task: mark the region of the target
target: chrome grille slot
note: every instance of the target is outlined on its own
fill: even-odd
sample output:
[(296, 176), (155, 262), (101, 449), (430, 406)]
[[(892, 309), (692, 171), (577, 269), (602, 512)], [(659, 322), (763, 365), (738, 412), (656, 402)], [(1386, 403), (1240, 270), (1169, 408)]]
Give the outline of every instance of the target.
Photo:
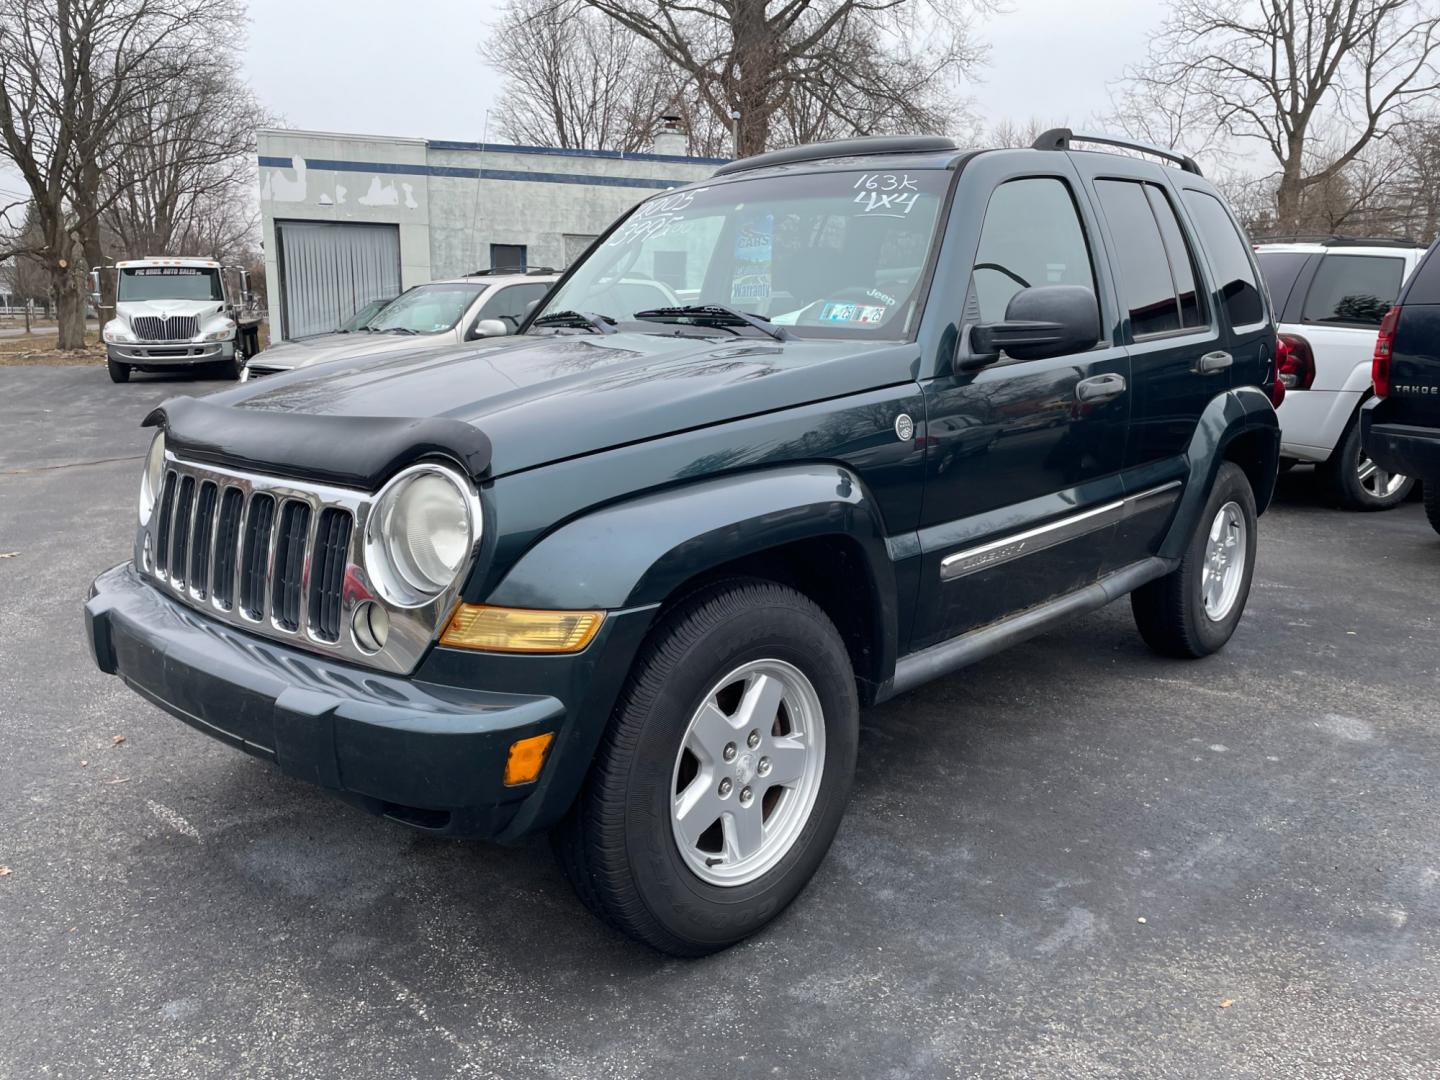
[(180, 481), (179, 493), (176, 505), (173, 523), (173, 549), (170, 561), (170, 574), (176, 585), (183, 588), (186, 583), (191, 520), (194, 507), (195, 481), (192, 476), (184, 476)]
[(210, 581), (211, 549), (214, 532), (217, 491), (215, 482), (206, 480), (200, 485), (196, 501), (189, 564), (189, 579), (192, 592), (200, 599), (204, 599), (210, 592)]
[(309, 629), (318, 639), (332, 643), (339, 638), (340, 614), (352, 524), (351, 514), (343, 510), (327, 507), (320, 516), (312, 559), (308, 603)]
[(212, 593), (216, 606), (225, 611), (231, 610), (234, 600), (236, 571), (238, 556), (239, 533), (244, 497), (240, 489), (229, 485), (225, 490), (221, 500), (215, 540), (215, 569)]
[(154, 342), (187, 341), (198, 335), (198, 319), (193, 316), (136, 316), (131, 319), (131, 325), (137, 339), (141, 341)]
[(254, 494), (251, 499), (247, 512), (242, 555), (239, 605), (242, 612), (252, 620), (261, 620), (265, 614), (266, 586), (275, 503), (274, 497), (267, 494)]
[(173, 470), (166, 474), (159, 510), (155, 541), (155, 563), (157, 571), (163, 576), (167, 569), (177, 475)]
[(299, 629), (301, 618), (301, 602), (304, 595), (304, 568), (310, 516), (310, 506), (304, 502), (292, 499), (285, 502), (281, 510), (272, 581), (271, 613), (275, 624), (284, 630), (293, 632)]

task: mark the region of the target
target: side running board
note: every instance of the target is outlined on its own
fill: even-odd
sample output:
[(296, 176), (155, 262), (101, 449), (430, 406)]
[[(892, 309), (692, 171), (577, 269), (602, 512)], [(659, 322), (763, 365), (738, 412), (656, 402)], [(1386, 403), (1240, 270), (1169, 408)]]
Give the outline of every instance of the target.
[(940, 676), (953, 672), (1045, 631), (1075, 616), (1101, 608), (1146, 583), (1164, 576), (1176, 567), (1177, 561), (1156, 557), (1150, 557), (1116, 571), (1088, 586), (1002, 620), (899, 658), (893, 678), (878, 688), (874, 702), (882, 702)]

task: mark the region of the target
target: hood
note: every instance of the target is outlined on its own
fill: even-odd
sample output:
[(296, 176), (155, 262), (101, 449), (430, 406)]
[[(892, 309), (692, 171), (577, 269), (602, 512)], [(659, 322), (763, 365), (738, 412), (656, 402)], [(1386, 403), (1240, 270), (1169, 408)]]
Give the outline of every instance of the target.
[(224, 310), (224, 302), (213, 300), (158, 299), (154, 300), (122, 300), (117, 302), (117, 316), (127, 319), (135, 317), (149, 316), (153, 317), (186, 316), (197, 317), (203, 323), (206, 317), (220, 315)]
[(454, 419), (482, 430), (492, 446), (491, 475), (498, 475), (631, 442), (914, 380), (920, 354), (916, 345), (835, 340), (792, 340), (784, 343), (752, 337), (704, 338), (624, 332), (612, 335), (519, 336), (451, 347), (339, 360), (318, 370), (299, 370), (243, 385), (205, 399), (243, 410), (358, 418), (389, 417)]
[(420, 348), (442, 348), (454, 345), (454, 337), (449, 333), (428, 337), (383, 333), (354, 332), (350, 333), (332, 333), (280, 343), (263, 350), (252, 358), (251, 364), (262, 367), (288, 370), (350, 357), (387, 353), (412, 352)]

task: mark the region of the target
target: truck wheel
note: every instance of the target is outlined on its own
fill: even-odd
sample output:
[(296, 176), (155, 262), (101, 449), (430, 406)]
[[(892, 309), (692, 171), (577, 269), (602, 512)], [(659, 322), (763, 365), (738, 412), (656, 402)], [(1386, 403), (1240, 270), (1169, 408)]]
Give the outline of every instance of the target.
[(1427, 479), (1423, 486), (1423, 505), (1429, 522), (1436, 532), (1440, 534), (1440, 474)]
[(237, 345), (232, 358), (216, 363), (215, 368), (218, 375), (222, 380), (235, 381), (247, 381), (248, 375), (248, 359), (243, 351)]
[(107, 370), (112, 383), (125, 383), (129, 381), (131, 370), (130, 365), (122, 362), (118, 362), (107, 357)]
[(740, 941), (776, 917), (811, 879), (832, 841), (848, 797), (856, 756), (859, 704), (846, 645), (826, 615), (802, 594), (772, 582), (742, 579), (705, 587), (674, 608), (655, 629), (634, 665), (577, 802), (552, 838), (560, 863), (583, 901), (607, 923), (658, 950), (678, 956), (704, 956)]
[(1244, 471), (1233, 462), (1223, 462), (1198, 525), (1177, 570), (1134, 591), (1131, 596), (1133, 617), (1144, 641), (1155, 651), (1166, 656), (1197, 658), (1216, 652), (1230, 639), (1243, 613), (1252, 581), (1258, 533), (1254, 496)]
[(1362, 511), (1376, 511), (1392, 509), (1405, 501), (1414, 486), (1414, 478), (1387, 472), (1364, 452), (1358, 416), (1350, 425), (1340, 443), (1324, 466), (1329, 485), (1337, 501), (1347, 509)]

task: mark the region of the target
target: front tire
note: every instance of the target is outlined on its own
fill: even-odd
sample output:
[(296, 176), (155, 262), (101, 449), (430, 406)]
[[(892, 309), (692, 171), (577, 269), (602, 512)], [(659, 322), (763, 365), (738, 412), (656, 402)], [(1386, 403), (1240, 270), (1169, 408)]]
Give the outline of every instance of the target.
[(557, 857), (582, 900), (606, 922), (643, 943), (675, 956), (698, 956), (719, 951), (756, 932), (783, 911), (814, 874), (832, 842), (849, 794), (858, 740), (858, 700), (848, 653), (833, 624), (812, 601), (792, 589), (764, 580), (738, 580), (705, 587), (681, 603), (655, 628), (632, 669), (578, 801), (553, 837)]
[(1388, 472), (1364, 452), (1361, 429), (1357, 416), (1324, 467), (1330, 489), (1341, 506), (1352, 510), (1369, 512), (1393, 509), (1407, 499), (1415, 484), (1414, 478)]
[(1178, 568), (1166, 576), (1141, 587), (1131, 594), (1132, 612), (1141, 636), (1155, 652), (1168, 656), (1194, 659), (1214, 653), (1230, 639), (1243, 613), (1253, 577), (1258, 532), (1254, 496), (1244, 471), (1233, 462), (1223, 462), (1198, 525)]
[(229, 381), (246, 381), (248, 374), (248, 358), (237, 344), (232, 358), (216, 363), (216, 371), (221, 379)]
[(106, 365), (109, 376), (113, 383), (121, 384), (129, 381), (131, 370), (131, 365), (116, 361), (107, 357)]

